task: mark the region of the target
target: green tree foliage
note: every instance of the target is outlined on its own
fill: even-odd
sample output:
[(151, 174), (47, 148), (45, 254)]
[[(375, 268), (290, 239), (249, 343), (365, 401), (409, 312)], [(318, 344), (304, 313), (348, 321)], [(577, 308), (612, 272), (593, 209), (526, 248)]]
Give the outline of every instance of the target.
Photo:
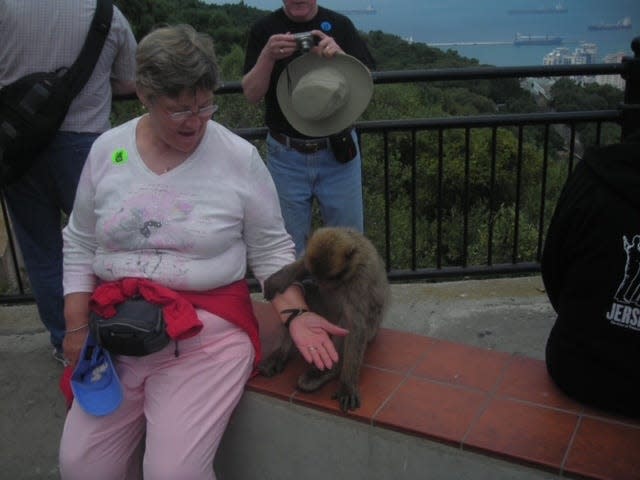
[[(551, 89), (552, 99), (550, 103), (551, 107), (558, 111), (572, 111), (617, 109), (623, 100), (623, 91), (609, 85), (588, 84), (582, 85), (570, 79), (563, 78), (555, 82)], [(577, 124), (576, 129), (583, 145), (606, 144), (619, 141), (621, 133), (618, 125), (604, 124), (599, 138), (596, 129), (596, 125), (590, 124)]]
[[(427, 68), (461, 67), (462, 66), (477, 65), (477, 60), (470, 60), (460, 56), (457, 52), (450, 50), (444, 51), (427, 46), (421, 43), (409, 43), (397, 36), (378, 31), (372, 31), (363, 35), (376, 62), (379, 70), (407, 70)], [(402, 51), (402, 56), (397, 55)]]
[[(411, 134), (402, 132), (389, 135), (387, 149), (390, 158), (386, 164), (380, 153), (385, 149), (382, 138), (367, 135), (363, 142), (366, 204), (374, 206), (367, 209), (367, 231), (377, 245), (384, 245), (385, 225), (383, 212), (388, 214), (392, 240), (392, 263), (395, 268), (410, 268), (412, 259), (411, 225), (415, 223), (417, 267), (427, 268), (439, 264), (450, 266), (487, 263), (490, 237), (494, 263), (510, 262), (513, 258), (512, 245), (516, 233), (515, 220), (517, 214), (518, 249), (514, 258), (519, 261), (535, 261), (538, 257), (541, 202), (545, 202), (544, 229), (566, 176), (566, 165), (561, 161), (546, 159), (547, 171), (545, 190), (542, 191), (543, 151), (528, 143), (519, 153), (516, 138), (508, 129), (496, 130), (496, 152), (493, 156), (493, 129), (476, 129), (469, 131), (454, 129), (442, 133), (442, 160), (439, 154), (440, 134), (436, 131), (419, 132), (415, 136), (415, 150)], [(439, 228), (443, 247), (439, 259), (435, 248)], [(469, 210), (469, 218), (465, 226), (463, 212)], [(463, 242), (465, 227), (467, 238), (466, 251)], [(385, 197), (389, 203), (386, 209)]]
[(555, 82), (551, 88), (551, 92), (552, 98), (551, 105), (558, 111), (594, 110), (605, 109), (616, 109), (623, 99), (623, 92), (609, 85), (600, 85), (592, 83), (584, 85), (579, 84), (571, 79), (564, 78)]
[(217, 47), (218, 55), (225, 56), (235, 44), (245, 48), (249, 27), (251, 23), (267, 12), (240, 3), (236, 4), (219, 6), (204, 3), (199, 0), (115, 0), (115, 3), (129, 20), (137, 39), (140, 39), (156, 26), (167, 24), (185, 23), (190, 24), (199, 31), (207, 33), (213, 37)]
[[(231, 94), (227, 95), (219, 95), (216, 100), (219, 105), (219, 115), (222, 122), (229, 128), (240, 128), (250, 126), (261, 126), (263, 123), (263, 114), (261, 105), (249, 105), (243, 95), (239, 94)], [(220, 67), (223, 72), (224, 78), (240, 78), (242, 75), (242, 71), (244, 60), (244, 49), (238, 45), (234, 45), (227, 54), (220, 61)]]

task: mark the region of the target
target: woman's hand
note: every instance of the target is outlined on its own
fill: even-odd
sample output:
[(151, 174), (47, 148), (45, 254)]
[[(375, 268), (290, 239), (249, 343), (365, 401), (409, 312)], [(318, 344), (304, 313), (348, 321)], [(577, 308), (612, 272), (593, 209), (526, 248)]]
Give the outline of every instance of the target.
[(303, 287), (297, 283), (293, 283), (283, 292), (275, 296), (271, 301), (276, 311), (280, 312), (282, 322), (287, 318), (281, 316), (294, 310), (304, 310), (304, 312), (293, 318), (289, 324), (289, 332), (293, 341), (307, 363), (313, 363), (319, 370), (330, 369), (339, 360), (339, 356), (331, 339), (331, 335), (342, 336), (349, 334), (348, 330), (339, 327), (328, 321), (323, 317), (309, 310), (304, 300)]
[(333, 324), (314, 312), (306, 312), (299, 315), (292, 320), (289, 326), (289, 330), (292, 338), (296, 346), (304, 358), (309, 363), (313, 363), (319, 370), (330, 369), (339, 360), (339, 356), (330, 337), (331, 335), (344, 336), (348, 334), (348, 330), (344, 329)]

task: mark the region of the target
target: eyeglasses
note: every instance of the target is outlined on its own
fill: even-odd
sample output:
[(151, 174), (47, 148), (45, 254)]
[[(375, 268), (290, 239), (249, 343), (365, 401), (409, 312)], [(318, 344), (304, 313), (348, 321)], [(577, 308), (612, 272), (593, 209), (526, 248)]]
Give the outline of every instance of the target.
[(165, 110), (167, 114), (170, 119), (176, 122), (180, 122), (188, 119), (196, 115), (203, 119), (207, 119), (211, 117), (219, 108), (217, 104), (212, 104), (205, 107), (199, 109), (195, 112), (188, 110), (176, 112), (169, 112)]

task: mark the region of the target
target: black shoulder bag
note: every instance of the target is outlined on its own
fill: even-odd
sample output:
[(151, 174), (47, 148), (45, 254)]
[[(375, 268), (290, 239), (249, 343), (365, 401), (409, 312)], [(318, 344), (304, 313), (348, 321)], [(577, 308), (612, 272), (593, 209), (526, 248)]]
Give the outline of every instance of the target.
[(109, 31), (113, 14), (112, 0), (97, 0), (96, 8), (90, 29), (79, 56), (70, 68), (63, 67), (53, 72), (38, 72), (27, 75), (0, 89), (0, 188), (16, 181), (24, 175), (32, 165), (39, 153), (50, 143), (62, 124), (72, 101), (84, 86), (92, 74)]

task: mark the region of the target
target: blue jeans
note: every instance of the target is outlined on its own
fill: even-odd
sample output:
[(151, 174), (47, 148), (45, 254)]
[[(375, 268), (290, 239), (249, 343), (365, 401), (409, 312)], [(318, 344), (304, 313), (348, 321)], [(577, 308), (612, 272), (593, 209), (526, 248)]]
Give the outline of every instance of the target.
[[(323, 224), (327, 226), (344, 226), (363, 231), (363, 215), (361, 159), (359, 148), (356, 157), (347, 163), (339, 163), (329, 148), (310, 154), (304, 154), (283, 145), (267, 135), (267, 166), (275, 183), (286, 229), (293, 239), (298, 258), (304, 253), (312, 222), (312, 201), (316, 198), (320, 208)], [(357, 146), (357, 141), (354, 130), (352, 134)]]
[(24, 260), (32, 292), (35, 298), (41, 320), (50, 333), (50, 340), (54, 347), (61, 349), (65, 328), (63, 312), (62, 265), (62, 212), (68, 215), (71, 211), (80, 174), (91, 146), (98, 134), (59, 132), (49, 146), (41, 153), (28, 173), (16, 183), (5, 188), (4, 193), (14, 229)]

